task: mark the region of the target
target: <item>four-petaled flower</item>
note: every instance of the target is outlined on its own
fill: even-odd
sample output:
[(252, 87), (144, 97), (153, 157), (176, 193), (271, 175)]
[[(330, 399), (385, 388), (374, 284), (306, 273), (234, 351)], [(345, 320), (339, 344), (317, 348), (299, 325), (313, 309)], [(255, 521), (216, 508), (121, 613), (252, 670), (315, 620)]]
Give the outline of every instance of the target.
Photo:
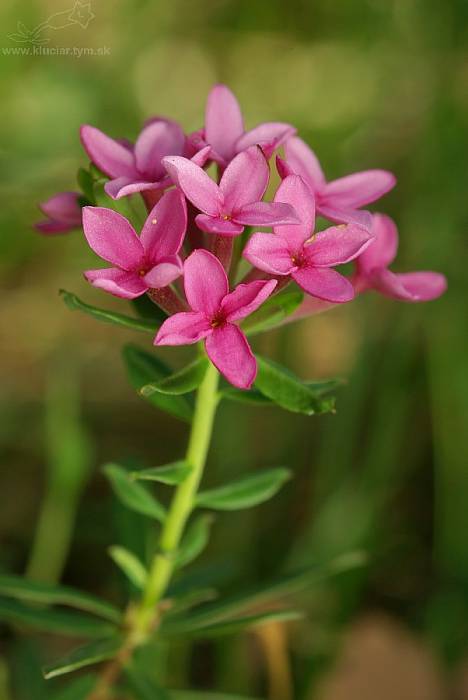
[(138, 297), (151, 288), (161, 288), (170, 284), (183, 273), (183, 265), (178, 253), (181, 247), (187, 226), (187, 216), (185, 200), (182, 194), (177, 190), (171, 190), (164, 195), (150, 212), (139, 237), (127, 219), (115, 211), (99, 207), (84, 207), (83, 212), (83, 229), (88, 242), (93, 251), (106, 261), (112, 263), (113, 267), (87, 271), (84, 276), (90, 283), (116, 296), (131, 299)]
[(219, 164), (223, 169), (239, 153), (254, 145), (260, 145), (267, 159), (289, 138), (295, 134), (296, 130), (292, 125), (281, 122), (265, 122), (246, 132), (244, 128), (243, 116), (238, 102), (235, 96), (229, 88), (221, 83), (213, 87), (208, 96), (205, 117), (205, 127), (191, 135), (189, 139), (194, 149), (199, 149), (206, 145), (210, 147), (210, 158)]
[[(139, 192), (165, 189), (172, 184), (161, 162), (162, 158), (169, 155), (182, 155), (185, 151), (186, 139), (181, 127), (174, 121), (163, 119), (153, 119), (146, 124), (137, 139), (134, 146), (111, 138), (93, 126), (85, 125), (81, 127), (80, 134), (82, 143), (91, 161), (111, 179), (105, 185), (105, 191), (111, 198), (116, 199)], [(194, 155), (194, 161), (203, 166), (209, 154), (209, 147)]]
[(387, 268), (395, 259), (398, 247), (398, 233), (396, 225), (390, 217), (382, 214), (374, 214), (372, 230), (375, 237), (373, 241), (357, 260), (357, 268), (354, 283), (357, 291), (364, 291), (368, 289), (374, 289), (387, 296), (404, 301), (413, 302), (428, 301), (439, 297), (445, 292), (447, 285), (445, 276), (439, 273), (431, 271), (421, 271), (405, 273), (394, 273)]
[(235, 236), (241, 234), (245, 225), (266, 226), (277, 224), (291, 224), (299, 223), (292, 207), (286, 203), (270, 203), (261, 201), (269, 182), (269, 167), (262, 150), (255, 145), (242, 152), (233, 159), (225, 170), (218, 186), (203, 169), (186, 158), (174, 156), (164, 158), (163, 163), (169, 174), (186, 196), (202, 213), (197, 215), (195, 221), (201, 230), (226, 236)]
[(184, 266), (184, 283), (186, 298), (191, 308), (190, 312), (177, 313), (166, 320), (162, 325), (154, 341), (155, 345), (179, 345), (192, 344), (204, 339), (206, 351), (212, 362), (228, 381), (238, 388), (249, 389), (256, 377), (257, 365), (245, 335), (235, 323), (255, 311), (270, 295), (277, 284), (276, 280), (258, 281), (239, 285), (230, 293), (226, 274), (219, 260), (208, 251), (199, 249), (194, 251), (187, 259)]
[(76, 192), (67, 191), (56, 194), (44, 202), (40, 203), (39, 207), (44, 214), (48, 217), (47, 220), (35, 223), (35, 228), (42, 233), (51, 235), (56, 234), (65, 233), (77, 228), (81, 227), (82, 216), (80, 202), (81, 194)]
[(317, 213), (330, 220), (337, 223), (357, 223), (369, 227), (371, 223), (371, 214), (366, 211), (358, 211), (362, 207), (375, 201), (384, 195), (396, 185), (396, 178), (392, 173), (380, 169), (376, 169), (359, 172), (327, 182), (317, 157), (307, 144), (298, 137), (293, 137), (287, 141), (285, 148), (286, 160), (277, 157), (277, 166), (279, 174), (283, 178), (291, 174), (297, 174), (302, 177), (315, 195)]
[(330, 268), (336, 265), (345, 263), (355, 258), (362, 252), (372, 239), (372, 234), (365, 228), (356, 224), (331, 227), (312, 236), (315, 222), (315, 206), (313, 194), (300, 176), (292, 175), (284, 179), (275, 196), (275, 202), (286, 202), (292, 205), (302, 221), (298, 226), (274, 226), (274, 234), (264, 233), (254, 233), (244, 249), (244, 256), (251, 264), (264, 271), (274, 275), (289, 276), (307, 293), (317, 298), (338, 303), (350, 301), (354, 296), (354, 287), (348, 279)]

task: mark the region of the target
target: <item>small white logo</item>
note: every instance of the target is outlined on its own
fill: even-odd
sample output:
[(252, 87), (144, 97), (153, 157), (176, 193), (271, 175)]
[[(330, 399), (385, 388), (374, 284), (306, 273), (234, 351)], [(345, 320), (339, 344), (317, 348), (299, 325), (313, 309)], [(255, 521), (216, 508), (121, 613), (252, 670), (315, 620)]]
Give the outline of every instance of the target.
[(82, 2), (76, 0), (74, 4), (70, 9), (60, 12), (55, 13), (36, 27), (30, 30), (20, 20), (17, 24), (17, 32), (7, 35), (9, 39), (17, 43), (27, 44), (31, 46), (42, 46), (50, 42), (50, 38), (43, 35), (50, 30), (60, 30), (75, 25), (79, 25), (85, 30), (91, 21), (95, 18), (95, 14), (91, 11), (91, 2)]

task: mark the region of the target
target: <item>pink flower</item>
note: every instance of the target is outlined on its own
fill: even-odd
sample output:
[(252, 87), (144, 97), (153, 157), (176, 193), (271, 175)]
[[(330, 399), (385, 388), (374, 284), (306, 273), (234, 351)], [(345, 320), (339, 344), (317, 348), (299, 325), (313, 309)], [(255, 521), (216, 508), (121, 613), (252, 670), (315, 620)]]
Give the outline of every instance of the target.
[(159, 288), (167, 286), (183, 273), (182, 261), (177, 254), (181, 248), (187, 224), (186, 204), (183, 195), (178, 190), (171, 190), (162, 197), (149, 214), (139, 237), (127, 219), (113, 210), (99, 207), (84, 207), (83, 212), (83, 226), (85, 235), (92, 250), (103, 259), (111, 263), (114, 267), (87, 271), (84, 276), (93, 285), (119, 297), (132, 299), (143, 294), (150, 288)]
[(241, 234), (245, 225), (269, 226), (275, 224), (294, 224), (298, 221), (290, 205), (282, 203), (267, 203), (261, 201), (269, 182), (269, 169), (268, 164), (260, 148), (253, 146), (235, 157), (225, 170), (218, 186), (203, 169), (186, 158), (174, 156), (164, 158), (163, 163), (167, 171), (186, 196), (203, 213), (196, 215), (196, 223), (201, 230), (226, 236), (233, 236)]
[(278, 189), (274, 202), (286, 202), (292, 205), (300, 218), (302, 224), (294, 226), (274, 226), (274, 234), (262, 233), (254, 233), (246, 245), (243, 255), (253, 266), (276, 276), (290, 276), (306, 293), (323, 300), (340, 303), (350, 301), (354, 296), (354, 288), (349, 280), (330, 267), (345, 263), (357, 257), (367, 246), (372, 239), (372, 234), (365, 228), (356, 224), (331, 227), (312, 236), (315, 222), (315, 207), (313, 194), (300, 176), (292, 175), (285, 178)]
[(218, 163), (223, 169), (239, 153), (254, 145), (260, 145), (268, 160), (275, 150), (296, 133), (296, 129), (289, 124), (280, 122), (271, 122), (263, 123), (245, 133), (243, 118), (239, 104), (235, 96), (228, 87), (222, 84), (218, 84), (213, 87), (208, 96), (205, 117), (205, 128), (196, 132), (189, 137), (195, 149), (207, 145), (211, 147), (210, 158)]
[[(139, 192), (150, 190), (161, 190), (170, 187), (171, 183), (161, 162), (162, 158), (168, 155), (181, 155), (185, 152), (186, 139), (181, 127), (175, 122), (164, 119), (153, 119), (146, 124), (138, 137), (134, 146), (113, 139), (94, 127), (87, 125), (82, 126), (80, 132), (81, 140), (86, 152), (93, 163), (112, 179), (105, 184), (105, 191), (111, 197), (116, 199)], [(195, 162), (203, 165), (208, 157), (210, 149), (206, 149), (195, 156)]]
[(205, 338), (206, 351), (214, 365), (234, 386), (247, 390), (255, 379), (257, 370), (256, 361), (245, 336), (235, 323), (255, 311), (270, 295), (277, 284), (276, 280), (264, 281), (257, 281), (247, 284), (239, 284), (230, 294), (227, 276), (219, 260), (208, 251), (200, 249), (193, 252), (187, 259), (184, 266), (184, 282), (186, 298), (192, 310), (175, 314), (166, 320), (161, 327), (154, 341), (155, 345), (178, 345), (193, 344)]
[(35, 228), (42, 233), (51, 235), (56, 234), (65, 233), (77, 228), (81, 227), (81, 222), (82, 216), (79, 201), (82, 194), (74, 192), (62, 192), (53, 196), (46, 201), (39, 204), (39, 208), (49, 219), (36, 223)]
[(430, 271), (424, 271), (405, 273), (393, 273), (388, 268), (395, 258), (398, 247), (398, 232), (395, 224), (391, 218), (382, 214), (374, 214), (372, 231), (375, 237), (373, 241), (357, 260), (357, 271), (354, 281), (357, 291), (364, 291), (368, 289), (374, 289), (389, 297), (411, 302), (428, 301), (439, 297), (445, 292), (447, 285), (445, 276), (439, 273)]
[(317, 212), (331, 221), (339, 223), (355, 223), (366, 226), (370, 225), (370, 213), (363, 211), (358, 211), (361, 207), (376, 201), (394, 187), (396, 183), (396, 177), (391, 173), (384, 170), (371, 170), (359, 172), (331, 181), (327, 182), (318, 160), (315, 154), (304, 141), (297, 137), (293, 137), (287, 141), (285, 147), (286, 161), (277, 157), (277, 166), (280, 176), (284, 178), (293, 173), (300, 175), (312, 190), (315, 196)]

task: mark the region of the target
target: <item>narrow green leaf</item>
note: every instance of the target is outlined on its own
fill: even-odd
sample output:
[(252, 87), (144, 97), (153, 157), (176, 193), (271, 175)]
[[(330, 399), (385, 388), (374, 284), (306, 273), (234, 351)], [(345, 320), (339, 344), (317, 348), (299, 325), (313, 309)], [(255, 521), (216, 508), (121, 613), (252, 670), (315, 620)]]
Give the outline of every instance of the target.
[(276, 604), (284, 598), (300, 592), (340, 574), (365, 565), (367, 561), (367, 555), (361, 551), (354, 551), (341, 555), (326, 563), (322, 563), (289, 573), (267, 582), (240, 592), (230, 598), (226, 597), (211, 603), (201, 606), (190, 613), (170, 618), (163, 622), (163, 626), (170, 628), (170, 634), (184, 634), (185, 630), (190, 630), (208, 626), (223, 621), (228, 621), (255, 609), (261, 606)]
[(69, 673), (94, 664), (111, 659), (115, 656), (122, 646), (123, 641), (121, 636), (116, 635), (106, 639), (102, 639), (76, 648), (64, 657), (56, 662), (43, 668), (43, 674), (46, 679), (49, 679)]
[(89, 616), (77, 613), (65, 612), (61, 610), (29, 607), (15, 600), (7, 599), (0, 599), (0, 620), (35, 628), (50, 632), (54, 632), (77, 637), (99, 637), (110, 634), (115, 631), (115, 627), (109, 623), (97, 620)]
[[(132, 344), (128, 344), (123, 349), (123, 357), (127, 370), (130, 382), (135, 389), (139, 392), (143, 386), (152, 383), (158, 382), (170, 376), (172, 373), (171, 369), (160, 360), (155, 354), (147, 352)], [(155, 392), (151, 396), (145, 397), (150, 403), (160, 409), (165, 411), (178, 418), (187, 422), (191, 421), (193, 413), (192, 405), (186, 396), (172, 396)]]
[(303, 293), (297, 290), (286, 290), (267, 299), (258, 310), (249, 316), (242, 326), (247, 335), (252, 335), (260, 333), (270, 329), (278, 325), (298, 308), (302, 302), (304, 297)]
[(258, 371), (255, 383), (256, 388), (275, 403), (283, 408), (293, 412), (302, 413), (308, 415), (321, 414), (334, 411), (334, 398), (322, 398), (309, 386), (287, 369), (269, 359), (257, 356)]
[[(220, 396), (231, 401), (258, 406), (270, 406), (276, 403), (267, 396), (263, 394), (257, 389), (253, 388), (249, 390), (241, 390), (230, 386), (225, 386), (220, 392)], [(302, 382), (306, 387), (312, 391), (317, 398), (321, 397), (335, 390), (344, 384), (343, 379), (329, 379), (325, 380), (316, 380)]]
[[(235, 634), (254, 627), (273, 622), (283, 622), (301, 619), (304, 615), (300, 611), (294, 610), (275, 610), (241, 617), (228, 621), (220, 622), (194, 629), (186, 629), (183, 633), (183, 637), (194, 637), (209, 638), (231, 634)], [(169, 628), (168, 636), (173, 636)]]
[(147, 489), (142, 485), (131, 480), (127, 471), (119, 465), (110, 463), (104, 466), (103, 470), (110, 481), (115, 494), (122, 503), (129, 508), (141, 514), (154, 518), (160, 522), (164, 522), (166, 515), (165, 509)]
[(236, 510), (248, 508), (266, 501), (277, 493), (281, 487), (291, 476), (290, 471), (284, 468), (275, 468), (256, 474), (247, 477), (218, 488), (205, 491), (198, 494), (196, 501), (197, 506), (210, 508), (218, 510)]
[(130, 301), (131, 305), (139, 317), (151, 320), (158, 326), (162, 324), (163, 321), (167, 319), (168, 315), (147, 296), (149, 295), (142, 295)]
[(101, 321), (125, 327), (133, 330), (155, 334), (157, 330), (157, 324), (151, 320), (134, 318), (126, 315), (92, 306), (82, 301), (74, 294), (62, 289), (59, 292), (68, 308), (73, 311), (78, 310), (87, 314)]
[(185, 461), (181, 460), (158, 467), (139, 470), (140, 471), (132, 471), (129, 476), (134, 480), (146, 480), (159, 482), (168, 485), (177, 485), (183, 481), (188, 475), (192, 469), (190, 465)]
[(194, 391), (201, 383), (204, 377), (209, 363), (207, 357), (200, 357), (181, 370), (157, 382), (153, 382), (146, 385), (141, 388), (140, 393), (145, 397), (151, 396), (155, 393), (161, 393), (171, 395), (182, 395)]
[(169, 609), (165, 614), (165, 619), (169, 618), (171, 615), (175, 615), (186, 611), (203, 603), (215, 600), (218, 596), (217, 590), (213, 588), (203, 588), (205, 589), (193, 590), (173, 598), (169, 597), (165, 599), (170, 605)]
[(110, 556), (114, 562), (122, 571), (125, 575), (138, 589), (143, 590), (146, 583), (148, 571), (135, 554), (121, 546), (113, 545), (108, 550)]
[(94, 614), (117, 624), (121, 621), (121, 612), (110, 604), (81, 591), (63, 585), (53, 585), (35, 581), (12, 575), (0, 575), (0, 595), (26, 601), (51, 605), (64, 605)]
[(213, 516), (205, 514), (195, 519), (188, 529), (184, 537), (180, 546), (177, 558), (176, 563), (179, 568), (185, 566), (198, 557), (205, 548), (209, 540), (210, 529), (213, 522)]
[(79, 168), (77, 175), (77, 182), (80, 189), (90, 204), (95, 205), (94, 186), (94, 181), (92, 176), (89, 171), (83, 168)]

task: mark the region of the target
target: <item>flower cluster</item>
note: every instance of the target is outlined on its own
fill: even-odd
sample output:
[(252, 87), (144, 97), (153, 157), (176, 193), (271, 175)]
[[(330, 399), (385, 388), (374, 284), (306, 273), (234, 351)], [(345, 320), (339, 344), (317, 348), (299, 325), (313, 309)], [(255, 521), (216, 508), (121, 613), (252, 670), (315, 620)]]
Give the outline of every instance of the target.
[[(393, 273), (387, 268), (397, 254), (397, 229), (391, 218), (361, 209), (393, 189), (396, 177), (384, 170), (370, 170), (327, 181), (315, 153), (297, 136), (293, 125), (271, 121), (246, 132), (238, 101), (225, 85), (216, 85), (209, 94), (203, 128), (187, 136), (176, 122), (156, 117), (147, 122), (134, 144), (111, 138), (93, 126), (81, 127), (81, 142), (92, 163), (106, 176), (105, 191), (112, 201), (140, 193), (149, 213), (139, 235), (126, 218), (109, 207), (85, 206), (79, 193), (62, 192), (40, 206), (49, 219), (36, 225), (43, 234), (63, 233), (82, 224), (89, 247), (112, 266), (84, 272), (88, 282), (118, 297), (133, 299), (146, 293), (169, 314), (154, 339), (155, 345), (193, 344), (204, 339), (206, 351), (214, 365), (235, 386), (247, 390), (256, 378), (256, 362), (239, 322), (258, 309), (265, 300), (293, 281), (310, 299), (303, 302), (304, 310), (318, 302), (327, 305), (348, 302), (364, 290), (375, 289), (386, 295), (406, 301), (426, 301), (440, 296), (447, 286), (444, 276), (436, 272)], [(270, 180), (270, 159), (279, 148), (284, 146), (284, 158), (276, 155), (276, 167), (281, 181), (272, 202), (264, 199)], [(355, 274), (348, 278), (333, 268), (355, 260)], [(314, 233), (316, 214), (335, 224)], [(239, 281), (241, 262), (252, 266)], [(272, 232), (250, 230), (258, 227), (272, 228)], [(206, 170), (217, 171), (214, 179)]]

